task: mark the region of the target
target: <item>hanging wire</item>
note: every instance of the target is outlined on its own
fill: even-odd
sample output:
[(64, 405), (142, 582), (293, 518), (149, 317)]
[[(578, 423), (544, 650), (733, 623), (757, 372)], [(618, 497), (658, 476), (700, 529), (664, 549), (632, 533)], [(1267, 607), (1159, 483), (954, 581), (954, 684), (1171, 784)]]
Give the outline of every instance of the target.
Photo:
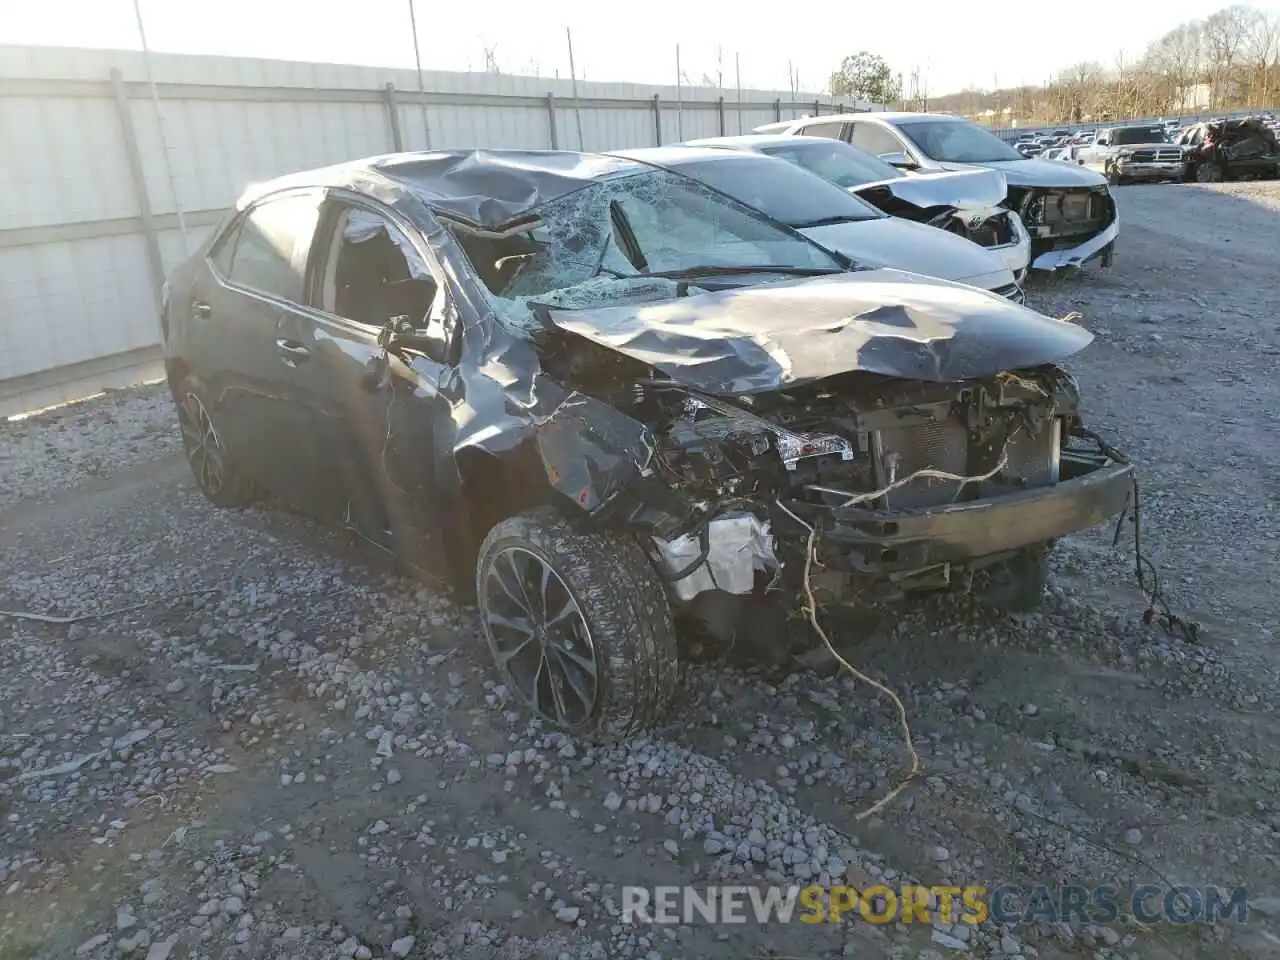
[(188, 232), (183, 208), (178, 195), (166, 129), (166, 124), (162, 109), (152, 66), (151, 55), (146, 37), (140, 0), (133, 0), (135, 18), (142, 49), (145, 71), (157, 124), (166, 175), (184, 249), (187, 254), (191, 253)]

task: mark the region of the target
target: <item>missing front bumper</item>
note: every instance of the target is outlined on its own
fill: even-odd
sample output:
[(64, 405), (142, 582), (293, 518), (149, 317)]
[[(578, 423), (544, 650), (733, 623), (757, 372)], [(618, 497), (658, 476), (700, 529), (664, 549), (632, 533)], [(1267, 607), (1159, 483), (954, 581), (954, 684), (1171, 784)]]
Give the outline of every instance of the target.
[(830, 510), (820, 521), (820, 558), (824, 566), (848, 573), (887, 577), (948, 563), (971, 564), (1052, 540), (1103, 523), (1125, 509), (1132, 490), (1132, 465), (1084, 456), (1063, 456), (1061, 481), (1053, 485), (986, 499), (908, 511), (867, 510), (855, 507)]
[(1118, 215), (1108, 227), (1077, 246), (1052, 250), (1037, 256), (1031, 264), (1034, 269), (1050, 271), (1083, 267), (1086, 263), (1101, 257), (1109, 260), (1114, 243), (1118, 236)]

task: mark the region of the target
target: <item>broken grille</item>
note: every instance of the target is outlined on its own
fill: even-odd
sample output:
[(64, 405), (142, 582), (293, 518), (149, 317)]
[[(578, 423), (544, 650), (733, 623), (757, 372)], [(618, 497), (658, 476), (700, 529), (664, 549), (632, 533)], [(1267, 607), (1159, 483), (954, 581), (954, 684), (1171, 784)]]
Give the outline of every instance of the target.
[(980, 225), (968, 231), (968, 238), (973, 242), (985, 247), (993, 247), (1006, 246), (1014, 243), (1018, 240), (1008, 213), (989, 218)]
[(1109, 199), (1104, 189), (1056, 189), (1030, 193), (1024, 207), (1023, 219), (1036, 236), (1043, 238), (1050, 237), (1076, 236), (1097, 233), (1110, 218)]

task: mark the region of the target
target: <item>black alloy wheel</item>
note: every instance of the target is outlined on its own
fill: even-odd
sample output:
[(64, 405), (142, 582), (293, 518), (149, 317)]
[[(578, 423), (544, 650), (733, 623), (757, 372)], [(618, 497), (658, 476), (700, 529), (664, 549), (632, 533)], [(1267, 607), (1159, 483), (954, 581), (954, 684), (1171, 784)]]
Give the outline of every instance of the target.
[(509, 546), (494, 554), (487, 569), (482, 600), (490, 648), (498, 667), (518, 693), (539, 714), (566, 728), (581, 726), (593, 712), (600, 691), (597, 655), (591, 632), (572, 592), (547, 560), (520, 546)]
[(239, 471), (228, 456), (220, 436), (206, 405), (197, 392), (188, 388), (182, 395), (177, 405), (184, 448), (191, 470), (203, 495), (215, 505), (227, 507), (246, 505), (255, 499), (254, 487)]

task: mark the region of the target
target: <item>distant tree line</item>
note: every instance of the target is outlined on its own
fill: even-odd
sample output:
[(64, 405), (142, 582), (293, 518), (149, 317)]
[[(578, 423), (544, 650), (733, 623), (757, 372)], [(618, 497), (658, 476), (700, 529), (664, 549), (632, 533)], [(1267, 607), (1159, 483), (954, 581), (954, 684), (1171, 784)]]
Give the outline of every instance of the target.
[[(928, 99), (927, 109), (957, 113), (984, 119), (996, 126), (1086, 122), (1137, 117), (1280, 108), (1280, 14), (1268, 14), (1246, 5), (1230, 5), (1203, 19), (1181, 24), (1152, 43), (1136, 60), (1119, 53), (1109, 65), (1094, 61), (1078, 63), (1058, 73), (1044, 85), (990, 90), (973, 89)], [(923, 109), (917, 98), (907, 108)]]

